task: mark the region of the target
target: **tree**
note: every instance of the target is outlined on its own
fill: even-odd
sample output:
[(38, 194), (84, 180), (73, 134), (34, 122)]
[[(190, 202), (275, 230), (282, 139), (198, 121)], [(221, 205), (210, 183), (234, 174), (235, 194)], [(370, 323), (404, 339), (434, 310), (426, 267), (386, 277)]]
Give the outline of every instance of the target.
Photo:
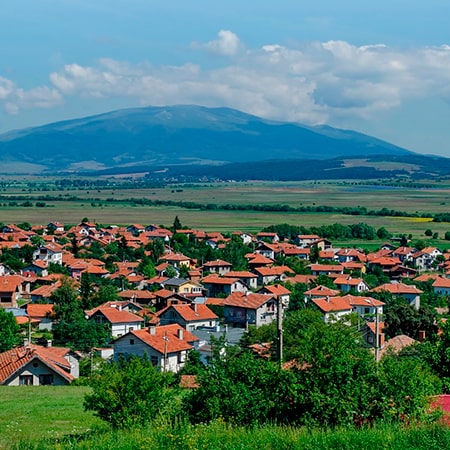
[(0, 306), (0, 352), (3, 352), (9, 350), (19, 343), (20, 338), (19, 331), (20, 333), (20, 328), (12, 312), (7, 312), (2, 308)]
[(103, 366), (97, 376), (91, 378), (92, 393), (85, 396), (84, 407), (86, 411), (94, 411), (94, 415), (109, 423), (115, 428), (127, 428), (135, 426), (146, 426), (161, 411), (165, 408), (168, 400), (165, 390), (169, 377), (155, 368), (149, 361), (137, 357), (133, 357), (127, 360), (123, 358), (118, 361)]
[(176, 215), (172, 226), (172, 232), (174, 233), (182, 228), (182, 225), (180, 220), (178, 216), (179, 215)]
[(84, 316), (78, 296), (78, 292), (74, 286), (74, 281), (68, 278), (64, 278), (61, 283), (61, 286), (53, 292), (50, 298), (51, 302), (54, 303), (54, 308), (55, 318), (60, 321), (75, 322), (84, 318)]
[(431, 237), (433, 233), (434, 232), (430, 229), (426, 229), (424, 233), (425, 235), (426, 236)]

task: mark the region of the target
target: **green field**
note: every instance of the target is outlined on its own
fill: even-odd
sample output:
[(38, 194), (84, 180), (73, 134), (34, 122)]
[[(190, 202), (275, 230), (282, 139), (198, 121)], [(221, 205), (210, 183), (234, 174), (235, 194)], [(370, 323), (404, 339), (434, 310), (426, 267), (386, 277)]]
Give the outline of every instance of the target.
[(9, 449), (18, 442), (35, 442), (40, 439), (54, 439), (63, 435), (84, 433), (94, 427), (104, 427), (103, 423), (90, 413), (84, 412), (82, 404), (84, 396), (89, 389), (85, 387), (71, 386), (66, 387), (58, 386), (26, 386), (14, 387), (0, 386), (0, 449)]
[(437, 425), (405, 426), (397, 424), (383, 424), (370, 428), (355, 429), (351, 428), (324, 431), (304, 428), (265, 426), (247, 429), (228, 425), (220, 421), (207, 425), (192, 426), (186, 423), (167, 423), (164, 417), (160, 417), (148, 428), (140, 430), (112, 431), (89, 413), (84, 412), (82, 406), (83, 398), (88, 388), (72, 386), (66, 387), (1, 387), (0, 388), (0, 449), (59, 449), (111, 450), (158, 449), (207, 449), (222, 450), (247, 449), (251, 450), (304, 449), (310, 450), (325, 449), (382, 449), (397, 450), (421, 449), (434, 450), (450, 448), (450, 429), (446, 426)]
[[(84, 217), (101, 224), (152, 223), (170, 225), (177, 214), (184, 226), (211, 231), (229, 231), (237, 229), (253, 232), (272, 224), (287, 223), (292, 225), (309, 227), (336, 223), (348, 224), (364, 222), (377, 228), (383, 226), (393, 233), (411, 233), (414, 238), (423, 238), (425, 229), (430, 228), (442, 238), (445, 232), (450, 230), (450, 223), (428, 223), (430, 219), (406, 217), (357, 216), (329, 213), (312, 213), (187, 209), (180, 206), (133, 206), (129, 199), (141, 199), (192, 202), (199, 204), (267, 205), (352, 207), (361, 206), (371, 210), (380, 210), (384, 208), (418, 214), (448, 212), (450, 204), (450, 185), (435, 182), (426, 184), (427, 188), (407, 187), (395, 187), (387, 185), (372, 185), (338, 182), (261, 182), (171, 185), (142, 189), (137, 182), (135, 186), (119, 184), (111, 187), (98, 189), (80, 188), (56, 190), (54, 178), (33, 179), (31, 186), (25, 179), (11, 181), (0, 190), (0, 196), (20, 196), (16, 206), (11, 206), (9, 201), (0, 200), (0, 221), (7, 223), (29, 222), (33, 224), (44, 224), (56, 219), (68, 225), (77, 223)], [(45, 208), (34, 207), (36, 198), (51, 194), (52, 200), (45, 201)], [(24, 198), (34, 202), (32, 207), (20, 206)]]

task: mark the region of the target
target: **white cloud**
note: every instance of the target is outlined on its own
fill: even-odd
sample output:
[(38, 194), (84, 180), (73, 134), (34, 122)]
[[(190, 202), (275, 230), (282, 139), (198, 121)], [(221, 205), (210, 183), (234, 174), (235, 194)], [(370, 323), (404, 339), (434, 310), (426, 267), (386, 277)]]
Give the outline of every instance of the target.
[(402, 50), (379, 44), (356, 46), (344, 41), (313, 42), (287, 47), (272, 42), (256, 49), (245, 48), (232, 31), (220, 30), (217, 40), (192, 46), (196, 49), (206, 50), (227, 57), (211, 68), (189, 62), (178, 66), (157, 66), (148, 61), (136, 64), (104, 57), (91, 67), (75, 63), (66, 65), (49, 75), (50, 85), (23, 91), (7, 78), (0, 78), (0, 103), (9, 113), (18, 113), (22, 108), (51, 107), (72, 96), (97, 99), (104, 98), (123, 98), (129, 103), (160, 105), (189, 103), (210, 106), (228, 106), (268, 118), (309, 123), (331, 123), (347, 119), (368, 118), (400, 105), (407, 100), (429, 96), (439, 96), (450, 100), (450, 45)]
[(235, 55), (238, 51), (241, 45), (240, 41), (237, 35), (231, 31), (227, 30), (220, 30), (218, 34), (218, 39), (209, 42), (203, 45), (195, 43), (192, 45), (195, 47), (202, 47), (214, 54), (225, 56), (231, 56)]

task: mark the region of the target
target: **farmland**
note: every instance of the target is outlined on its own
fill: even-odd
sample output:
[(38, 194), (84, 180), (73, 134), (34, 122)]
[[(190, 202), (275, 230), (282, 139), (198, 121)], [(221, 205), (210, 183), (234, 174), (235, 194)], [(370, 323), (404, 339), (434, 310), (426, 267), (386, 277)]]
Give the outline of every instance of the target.
[[(56, 178), (22, 178), (2, 177), (0, 181), (0, 221), (18, 223), (26, 221), (34, 225), (56, 219), (70, 225), (76, 223), (83, 217), (104, 224), (115, 223), (119, 224), (144, 223), (170, 224), (177, 214), (183, 224), (197, 229), (224, 231), (238, 229), (253, 232), (271, 224), (284, 223), (308, 227), (336, 223), (348, 224), (364, 222), (377, 228), (383, 226), (393, 233), (410, 233), (416, 238), (422, 238), (425, 228), (430, 228), (442, 237), (450, 228), (448, 223), (427, 223), (432, 220), (421, 215), (447, 212), (450, 204), (450, 184), (439, 182), (429, 182), (412, 185), (354, 182), (260, 182), (147, 185), (138, 180), (105, 179), (96, 185), (92, 184), (93, 180), (86, 179), (86, 186), (61, 187)], [(416, 215), (418, 217), (398, 217), (374, 215), (361, 215), (355, 216), (334, 212), (330, 213), (254, 210), (223, 210), (224, 205), (249, 205), (287, 206), (292, 208), (325, 206), (340, 207), (361, 207), (378, 211), (384, 208)], [(197, 205), (217, 205), (217, 209), (203, 209)], [(154, 206), (156, 201), (177, 204)], [(195, 207), (185, 208), (184, 204), (193, 203)], [(140, 205), (138, 200), (145, 200), (147, 204)], [(35, 207), (40, 200), (40, 207)]]

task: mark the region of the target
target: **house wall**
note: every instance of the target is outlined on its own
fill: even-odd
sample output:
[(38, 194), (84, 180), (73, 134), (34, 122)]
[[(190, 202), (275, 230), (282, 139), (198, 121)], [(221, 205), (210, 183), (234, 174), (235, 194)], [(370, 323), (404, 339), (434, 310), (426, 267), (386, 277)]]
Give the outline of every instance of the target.
[(126, 323), (112, 324), (111, 327), (111, 332), (112, 336), (116, 338), (121, 336), (124, 335), (130, 331), (137, 330), (141, 329), (141, 322), (129, 322), (131, 323)]
[(333, 322), (338, 320), (341, 318), (346, 316), (352, 312), (348, 310), (344, 310), (346, 311), (341, 311), (329, 313), (326, 313), (324, 316), (324, 321), (327, 323)]
[(50, 368), (45, 365), (39, 360), (33, 360), (23, 367), (20, 371), (16, 373), (14, 377), (7, 382), (6, 385), (15, 386), (20, 386), (20, 375), (31, 375), (33, 378), (33, 385), (38, 386), (39, 384), (39, 375), (53, 374), (53, 382), (52, 384), (56, 386), (61, 385), (66, 385), (70, 383)]
[(273, 310), (270, 306), (268, 307), (269, 302), (257, 309), (258, 310), (226, 305), (225, 304), (224, 311), (225, 322), (245, 326), (246, 324), (251, 325), (259, 326), (272, 323), (276, 318), (276, 305), (274, 305)]
[[(164, 356), (137, 338), (132, 335), (128, 336), (125, 336), (114, 342), (114, 360), (117, 361), (121, 355), (126, 357), (132, 355), (142, 357), (144, 356), (156, 366), (164, 369)], [(168, 371), (177, 372), (184, 366), (187, 356), (187, 351), (183, 351), (178, 353), (167, 353), (165, 368)], [(134, 344), (130, 343), (134, 338)]]

